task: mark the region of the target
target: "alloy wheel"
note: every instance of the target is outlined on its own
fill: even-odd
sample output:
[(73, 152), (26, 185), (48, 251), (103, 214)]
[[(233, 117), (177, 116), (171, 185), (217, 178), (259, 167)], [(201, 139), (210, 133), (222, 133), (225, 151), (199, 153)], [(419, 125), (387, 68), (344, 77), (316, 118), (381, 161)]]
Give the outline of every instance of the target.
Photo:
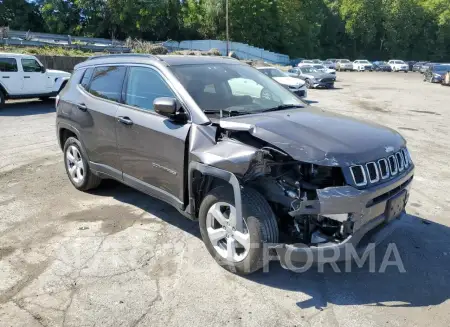
[(248, 254), (250, 247), (250, 235), (245, 220), (244, 221), (244, 230), (241, 232), (236, 230), (236, 210), (234, 206), (225, 202), (217, 202), (211, 206), (207, 213), (206, 228), (209, 240), (216, 251), (220, 256), (232, 262), (239, 262), (245, 259)]
[(81, 156), (80, 152), (76, 146), (72, 145), (67, 148), (66, 153), (66, 163), (70, 177), (75, 184), (80, 184), (84, 181), (85, 175), (85, 169), (82, 156)]

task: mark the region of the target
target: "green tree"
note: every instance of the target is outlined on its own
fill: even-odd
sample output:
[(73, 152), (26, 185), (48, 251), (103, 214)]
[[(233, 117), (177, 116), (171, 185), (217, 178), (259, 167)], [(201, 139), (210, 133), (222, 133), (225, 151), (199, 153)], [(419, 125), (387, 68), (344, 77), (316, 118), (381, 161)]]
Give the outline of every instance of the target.
[(12, 29), (17, 30), (21, 30), (44, 31), (44, 22), (39, 11), (39, 7), (35, 3), (30, 3), (24, 0), (0, 0), (0, 26), (8, 26)]

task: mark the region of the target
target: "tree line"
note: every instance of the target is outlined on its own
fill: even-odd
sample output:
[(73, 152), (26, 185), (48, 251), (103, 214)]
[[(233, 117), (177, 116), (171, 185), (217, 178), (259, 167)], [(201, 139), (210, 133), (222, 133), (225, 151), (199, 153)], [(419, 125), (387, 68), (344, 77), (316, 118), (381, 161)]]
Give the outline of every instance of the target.
[[(229, 0), (230, 39), (277, 52), (287, 54), (291, 57), (316, 58), (334, 57), (380, 59), (398, 58), (408, 60), (450, 61), (450, 0)], [(0, 26), (8, 26), (12, 29), (107, 38), (124, 39), (128, 37), (153, 41), (201, 39), (225, 39), (225, 0), (0, 0)]]

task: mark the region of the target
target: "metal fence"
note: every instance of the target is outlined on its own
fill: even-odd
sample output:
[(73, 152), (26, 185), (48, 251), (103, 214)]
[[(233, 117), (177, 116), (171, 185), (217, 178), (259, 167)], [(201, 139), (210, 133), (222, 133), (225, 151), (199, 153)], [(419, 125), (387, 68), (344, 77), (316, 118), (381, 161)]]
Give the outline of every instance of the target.
[[(241, 59), (263, 60), (267, 62), (285, 65), (289, 65), (290, 61), (289, 56), (265, 50), (265, 49), (254, 47), (247, 44), (236, 42), (229, 42), (229, 51), (233, 51)], [(207, 51), (213, 48), (218, 49), (222, 55), (226, 55), (227, 46), (226, 41), (216, 40), (190, 40), (181, 42), (173, 41), (168, 41), (163, 43), (165, 47), (169, 48), (171, 50), (194, 50)]]
[(125, 46), (123, 41), (111, 40), (99, 38), (91, 38), (57, 34), (39, 33), (27, 31), (16, 31), (3, 28), (2, 33), (0, 33), (0, 44), (9, 45), (42, 47), (46, 46), (51, 47), (62, 47), (72, 49), (78, 49), (96, 52), (129, 52), (132, 50)]
[[(0, 28), (0, 44), (9, 45), (42, 47), (46, 46), (85, 50), (95, 52), (125, 53), (132, 52), (130, 48), (126, 47), (123, 41), (98, 38), (92, 38), (66, 35), (9, 30), (8, 28)], [(261, 60), (272, 63), (288, 65), (290, 61), (289, 56), (269, 51), (246, 44), (237, 42), (229, 42), (229, 51), (233, 51), (241, 59)], [(227, 55), (226, 51), (227, 47), (226, 41), (216, 40), (187, 40), (182, 42), (172, 41), (167, 41), (162, 44), (170, 50), (194, 50), (207, 51), (213, 48), (218, 49), (222, 55)]]

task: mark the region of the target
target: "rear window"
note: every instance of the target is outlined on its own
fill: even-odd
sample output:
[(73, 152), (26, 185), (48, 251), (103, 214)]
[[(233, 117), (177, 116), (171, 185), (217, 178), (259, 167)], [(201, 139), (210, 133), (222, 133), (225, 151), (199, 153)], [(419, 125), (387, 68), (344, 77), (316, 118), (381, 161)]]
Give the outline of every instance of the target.
[(0, 71), (3, 72), (16, 72), (18, 71), (16, 59), (12, 58), (0, 58)]
[(122, 88), (126, 70), (126, 67), (122, 66), (105, 66), (101, 67), (95, 68), (89, 89), (89, 92), (94, 95), (102, 98), (118, 102), (120, 101), (122, 92)]

